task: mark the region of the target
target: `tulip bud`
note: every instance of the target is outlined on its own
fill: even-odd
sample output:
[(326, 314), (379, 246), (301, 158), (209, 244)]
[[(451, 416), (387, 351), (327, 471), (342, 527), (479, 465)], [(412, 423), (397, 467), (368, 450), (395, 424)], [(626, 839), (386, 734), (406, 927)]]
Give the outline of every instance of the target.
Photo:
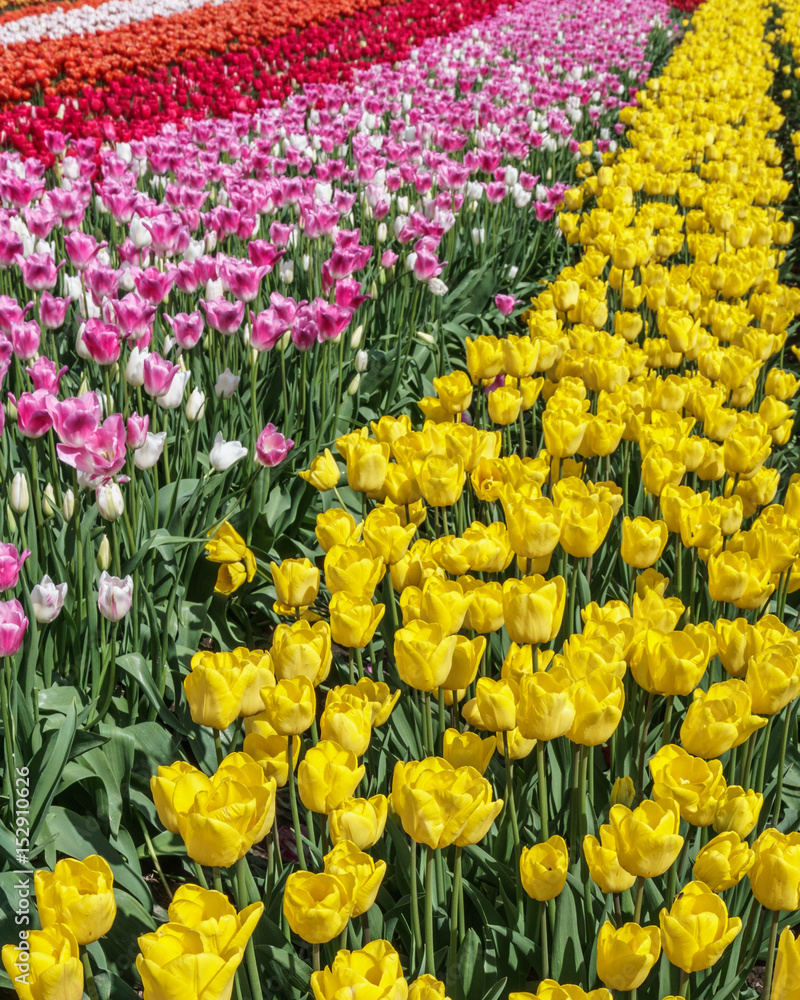
[(39, 623), (48, 623), (54, 621), (63, 606), (67, 591), (67, 583), (55, 584), (49, 576), (45, 575), (39, 584), (35, 585), (31, 592), (31, 601), (33, 608), (34, 616)]
[(125, 509), (124, 499), (119, 484), (113, 483), (99, 487), (96, 492), (97, 503), (99, 512), (104, 519), (110, 521), (115, 521), (121, 517)]
[(205, 395), (201, 390), (194, 388), (189, 397), (185, 409), (185, 415), (187, 420), (191, 423), (197, 422), (203, 418), (205, 409)]
[(54, 514), (55, 497), (52, 483), (48, 483), (43, 491), (42, 502), (42, 511), (46, 517), (50, 517)]
[(360, 324), (353, 332), (351, 337), (350, 344), (352, 350), (356, 350), (359, 348), (363, 335), (364, 329), (363, 324)]
[(62, 514), (66, 522), (69, 521), (74, 513), (75, 501), (74, 492), (69, 488), (64, 494), (62, 500)]
[(610, 799), (611, 805), (622, 804), (629, 808), (631, 808), (635, 799), (635, 789), (633, 781), (629, 776), (624, 776), (616, 779), (612, 788)]
[(366, 371), (368, 366), (368, 351), (360, 350), (356, 352), (355, 366), (357, 373), (362, 373)]
[[(129, 575), (123, 579), (111, 576), (104, 570), (101, 574), (98, 595), (98, 610), (109, 621), (118, 622), (129, 612), (132, 603), (133, 589), (133, 578)], [(103, 541), (107, 541), (106, 535)]]
[(6, 509), (7, 516), (7, 520), (8, 530), (12, 532), (16, 532), (18, 525), (10, 506)]
[(14, 476), (11, 484), (10, 495), (10, 505), (13, 511), (17, 513), (25, 513), (29, 506), (29, 490), (27, 480), (23, 473), (17, 472)]
[(107, 571), (111, 564), (111, 555), (110, 544), (107, 535), (103, 535), (100, 545), (97, 552), (96, 560), (98, 568), (102, 571)]
[(376, 238), (378, 243), (383, 243), (386, 241), (388, 234), (387, 227), (385, 223), (381, 222), (377, 227), (377, 231)]
[(349, 385), (347, 389), (347, 394), (350, 396), (354, 396), (359, 388), (361, 378), (360, 373), (357, 373), (352, 380)]

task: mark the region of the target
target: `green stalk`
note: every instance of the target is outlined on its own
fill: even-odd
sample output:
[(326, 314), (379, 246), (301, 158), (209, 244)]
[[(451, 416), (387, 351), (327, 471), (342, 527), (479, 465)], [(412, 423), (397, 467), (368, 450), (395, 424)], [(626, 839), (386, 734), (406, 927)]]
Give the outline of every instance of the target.
[(773, 823), (777, 825), (780, 819), (780, 813), (782, 805), (782, 799), (785, 769), (785, 759), (789, 733), (791, 722), (792, 710), (791, 703), (784, 708), (784, 720), (781, 737), (780, 749), (775, 797), (771, 813)]
[(81, 958), (84, 971), (85, 991), (91, 1000), (99, 1000), (99, 996), (94, 979), (90, 958), (85, 948), (82, 951)]
[(426, 882), (425, 911), (425, 968), (427, 974), (435, 976), (435, 966), (433, 924), (433, 886), (435, 875), (435, 857), (433, 848), (427, 845)]
[(633, 922), (639, 924), (641, 920), (641, 916), (644, 890), (645, 878), (644, 876), (639, 876), (637, 883), (637, 888), (635, 906)]
[(410, 901), (412, 930), (413, 934), (411, 967), (416, 967), (416, 956), (422, 949), (422, 938), (419, 915), (418, 894), (418, 883), (417, 842), (411, 838), (410, 862), (411, 868)]
[(667, 697), (665, 710), (665, 714), (662, 727), (662, 739), (661, 743), (662, 747), (670, 743), (671, 729), (671, 722), (673, 707), (674, 696), (671, 695)]
[(458, 930), (462, 875), (462, 847), (456, 845), (455, 851), (452, 892), (450, 927), (450, 939), (447, 974), (447, 987), (448, 995), (455, 998), (459, 991), (458, 984)]
[(517, 906), (518, 912), (521, 918), (523, 909), (522, 896), (522, 890), (520, 870), (520, 840), (518, 823), (516, 811), (513, 780), (513, 766), (509, 754), (508, 731), (503, 731), (504, 758), (506, 777), (506, 801), (508, 808), (508, 815), (511, 827), (514, 846), (515, 868), (515, 879)]
[(538, 789), (539, 808), (542, 838), (544, 840), (549, 840), (549, 830), (546, 777), (545, 756), (545, 745), (543, 741), (539, 740), (536, 747), (537, 755)]
[(761, 750), (756, 788), (755, 790), (760, 793), (763, 791), (766, 768), (766, 763), (772, 726), (775, 716), (769, 716), (767, 725), (764, 729), (764, 738)]
[(291, 810), (297, 850), (298, 861), (302, 870), (307, 870), (302, 841), (295, 785), (295, 776), (293, 764), (293, 741), (296, 736), (289, 734), (288, 739), (289, 786)]
[(775, 957), (779, 917), (781, 911), (773, 910), (771, 918), (770, 933), (762, 996), (768, 1000), (770, 996)]
[(648, 733), (654, 698), (653, 691), (648, 694), (644, 723), (640, 741), (636, 788), (637, 800), (642, 795), (644, 772), (644, 763)]
[[(245, 958), (251, 993), (253, 1000), (263, 1000), (263, 996), (252, 937), (251, 935), (247, 943), (245, 951)], [(240, 910), (246, 906), (248, 897), (247, 890), (247, 861), (245, 856), (237, 860), (237, 896), (238, 906)]]
[(541, 979), (549, 979), (549, 949), (548, 938), (547, 915), (547, 902), (540, 902), (540, 936), (542, 955), (542, 971)]

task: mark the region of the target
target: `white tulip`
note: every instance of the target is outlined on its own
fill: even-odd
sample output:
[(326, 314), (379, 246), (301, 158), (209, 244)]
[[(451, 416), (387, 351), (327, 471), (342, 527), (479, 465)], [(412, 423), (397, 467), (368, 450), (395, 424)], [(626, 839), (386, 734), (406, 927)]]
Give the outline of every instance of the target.
[(155, 466), (162, 455), (167, 432), (152, 433), (148, 432), (146, 436), (145, 443), (139, 448), (134, 451), (134, 463), (136, 467), (141, 470), (149, 469)]
[(221, 432), (219, 432), (209, 454), (209, 459), (212, 469), (221, 472), (226, 470), (247, 454), (248, 449), (243, 447), (238, 441), (225, 441)]
[(55, 620), (64, 604), (68, 586), (66, 582), (56, 585), (48, 575), (44, 575), (40, 583), (34, 586), (31, 592), (31, 601), (33, 608), (34, 616), (39, 623), (49, 623)]

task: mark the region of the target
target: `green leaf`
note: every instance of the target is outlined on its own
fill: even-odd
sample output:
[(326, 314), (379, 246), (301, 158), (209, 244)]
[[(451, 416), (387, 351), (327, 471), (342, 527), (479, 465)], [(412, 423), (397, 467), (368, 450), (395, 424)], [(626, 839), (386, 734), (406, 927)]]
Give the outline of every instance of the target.
[(573, 982), (582, 982), (585, 971), (586, 961), (584, 949), (589, 944), (582, 941), (579, 927), (575, 892), (568, 882), (558, 897), (557, 904), (557, 917), (553, 934), (551, 953), (551, 976), (558, 981)]
[(156, 710), (164, 723), (182, 734), (187, 736), (187, 730), (181, 725), (176, 717), (170, 712), (165, 703), (150, 672), (149, 666), (142, 653), (134, 652), (118, 657), (116, 662), (119, 668), (131, 677), (137, 682), (151, 704)]
[[(481, 941), (476, 931), (471, 926), (458, 950), (457, 965), (457, 978), (453, 1000), (459, 1000), (463, 997), (467, 1000), (482, 1000), (485, 984), (484, 979)], [(449, 981), (447, 985), (451, 989)]]
[(37, 843), (39, 832), (60, 783), (62, 774), (68, 760), (77, 728), (77, 711), (73, 702), (69, 708), (59, 729), (47, 732), (42, 747), (33, 757), (30, 764), (31, 784), (30, 813), (30, 841), (32, 845)]

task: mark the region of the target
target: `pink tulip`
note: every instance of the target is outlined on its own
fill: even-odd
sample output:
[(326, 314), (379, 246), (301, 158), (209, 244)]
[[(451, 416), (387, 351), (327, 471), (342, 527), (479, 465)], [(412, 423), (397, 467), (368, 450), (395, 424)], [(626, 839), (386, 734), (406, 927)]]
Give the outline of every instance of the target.
[(80, 231), (74, 231), (64, 238), (65, 249), (70, 260), (77, 271), (85, 271), (101, 249), (107, 246), (106, 242), (98, 244), (94, 237)]
[(166, 272), (162, 272), (153, 266), (132, 274), (137, 293), (144, 299), (152, 305), (158, 305), (167, 297), (174, 283), (174, 277), (172, 267)]
[(266, 467), (272, 467), (283, 461), (294, 445), (293, 440), (285, 438), (272, 423), (268, 423), (261, 432), (257, 440), (255, 458), (258, 463)]
[(361, 294), (361, 282), (351, 278), (347, 278), (336, 282), (335, 301), (337, 305), (354, 310), (361, 304), (369, 299), (371, 296)]
[(91, 434), (81, 446), (57, 444), (57, 453), (62, 462), (88, 477), (90, 485), (97, 485), (99, 481), (112, 477), (124, 467), (126, 456), (126, 427), (122, 414), (112, 414)]
[(199, 311), (195, 311), (189, 314), (179, 313), (172, 317), (166, 314), (162, 317), (168, 324), (172, 330), (177, 343), (183, 350), (189, 350), (195, 347), (203, 335), (204, 329), (203, 317)]
[(319, 333), (319, 341), (336, 340), (350, 322), (353, 313), (351, 309), (328, 303), (323, 299), (316, 299), (316, 317)]
[(262, 279), (267, 273), (267, 266), (252, 266), (241, 259), (233, 258), (224, 261), (220, 267), (219, 272), (224, 289), (232, 294), (237, 300), (247, 303), (254, 301), (258, 294), (259, 285)]
[(270, 240), (278, 247), (287, 247), (294, 228), (292, 225), (286, 225), (276, 221), (271, 224), (269, 232)]
[(28, 624), (28, 620), (24, 613), (22, 606), (18, 600), (13, 599), (8, 601), (0, 602), (0, 657), (9, 657), (15, 655), (21, 647)]
[(33, 308), (33, 302), (29, 303), (23, 310), (20, 306), (16, 299), (5, 295), (0, 295), (0, 329), (9, 335), (13, 325), (24, 321), (25, 316), (29, 310)]
[(129, 575), (123, 579), (110, 575), (104, 570), (100, 576), (98, 596), (98, 610), (109, 621), (118, 622), (128, 614), (132, 605), (133, 587), (133, 578)]
[(17, 410), (17, 426), (20, 433), (26, 438), (35, 439), (43, 436), (52, 427), (52, 419), (47, 406), (47, 400), (52, 398), (51, 394), (42, 389), (31, 393), (22, 393), (18, 399), (9, 392), (8, 397)]
[(284, 334), (288, 328), (281, 320), (272, 306), (255, 316), (250, 310), (251, 333), (249, 346), (258, 351), (266, 351), (271, 350)]
[(175, 375), (180, 370), (179, 366), (170, 362), (154, 352), (148, 354), (144, 361), (144, 388), (146, 393), (151, 396), (157, 398), (164, 396), (168, 393)]
[(121, 299), (111, 302), (119, 329), (124, 337), (136, 340), (151, 333), (153, 322), (156, 312), (156, 306), (147, 302), (134, 292), (130, 292)]
[(497, 294), (495, 297), (495, 305), (503, 316), (508, 316), (512, 314), (515, 307), (519, 302), (513, 295)]
[(132, 450), (136, 450), (142, 447), (145, 443), (147, 439), (150, 419), (148, 415), (140, 416), (135, 412), (128, 418), (126, 430), (126, 446)]
[(35, 291), (50, 290), (55, 286), (60, 268), (66, 263), (62, 260), (58, 266), (48, 252), (40, 254), (33, 254), (26, 258), (18, 255), (17, 260), (22, 272), (23, 281), (26, 287)]
[(84, 325), (81, 335), (82, 345), (88, 356), (97, 363), (103, 366), (107, 366), (119, 361), (121, 345), (120, 334), (117, 328), (98, 319), (89, 319)]
[(51, 395), (47, 401), (47, 407), (52, 419), (52, 425), (61, 444), (78, 448), (82, 447), (99, 427), (101, 415), (101, 407), (99, 399), (95, 392), (88, 392), (79, 397), (70, 397), (60, 402)]
[(64, 605), (68, 587), (67, 582), (56, 584), (46, 573), (40, 583), (33, 586), (30, 597), (35, 617), (38, 623), (50, 623), (56, 619)]
[(32, 379), (34, 390), (45, 390), (49, 393), (54, 395), (58, 393), (60, 380), (68, 370), (67, 365), (58, 370), (55, 364), (47, 357), (41, 356), (26, 371)]
[(18, 584), (20, 568), (31, 554), (30, 550), (26, 549), (20, 554), (15, 545), (8, 543), (0, 543), (0, 593), (13, 588)]
[(34, 321), (25, 322), (12, 324), (10, 334), (15, 355), (21, 360), (27, 361), (34, 357), (38, 351), (41, 339), (41, 334), (38, 324)]
[[(271, 272), (278, 261), (285, 253), (285, 249), (279, 249), (273, 244), (265, 240), (253, 240), (248, 245), (248, 253), (251, 261), (255, 266), (267, 268), (267, 274)], [(291, 227), (284, 227), (290, 230), (291, 232)]]
[(232, 303), (224, 299), (218, 299), (207, 302), (201, 298), (200, 303), (205, 312), (207, 323), (213, 329), (225, 335), (230, 335), (234, 333), (240, 328), (244, 315), (244, 301)]
[(69, 298), (54, 297), (50, 292), (45, 290), (42, 294), (40, 301), (40, 323), (43, 328), (53, 330), (58, 329), (63, 325), (70, 302)]

